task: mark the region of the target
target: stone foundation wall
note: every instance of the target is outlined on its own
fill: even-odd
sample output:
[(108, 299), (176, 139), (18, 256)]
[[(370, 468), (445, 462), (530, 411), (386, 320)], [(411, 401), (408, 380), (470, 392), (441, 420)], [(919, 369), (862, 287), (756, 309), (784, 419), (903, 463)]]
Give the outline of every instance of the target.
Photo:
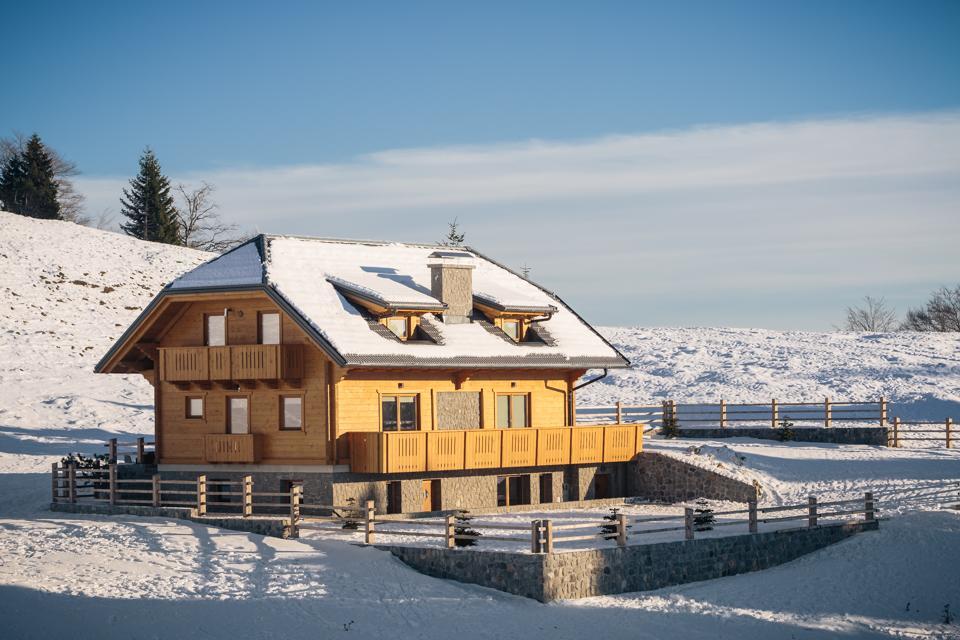
[(630, 495), (655, 502), (668, 503), (682, 502), (700, 498), (739, 502), (746, 502), (759, 497), (760, 491), (759, 486), (749, 483), (660, 454), (645, 451), (632, 463), (628, 480), (628, 490)]
[[(795, 435), (792, 440), (800, 442), (815, 442), (854, 445), (864, 445), (887, 446), (887, 427), (835, 427), (825, 428), (794, 426), (792, 429)], [(767, 427), (738, 427), (725, 429), (715, 428), (680, 428), (678, 437), (705, 439), (739, 437), (772, 440), (780, 440), (781, 430)]]
[(878, 529), (877, 521), (848, 523), (763, 533), (596, 550), (565, 552), (540, 555), (471, 550), (381, 546), (416, 570), (431, 576), (484, 586), (544, 602), (658, 589), (665, 587), (761, 570), (784, 563), (864, 531)]

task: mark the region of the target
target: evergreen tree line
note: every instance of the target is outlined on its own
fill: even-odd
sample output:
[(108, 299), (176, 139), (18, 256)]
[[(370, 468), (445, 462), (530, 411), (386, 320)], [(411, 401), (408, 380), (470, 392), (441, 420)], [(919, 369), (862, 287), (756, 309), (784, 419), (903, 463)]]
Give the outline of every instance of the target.
[[(213, 251), (224, 251), (244, 240), (235, 225), (222, 222), (212, 197), (215, 187), (205, 182), (195, 189), (180, 184), (174, 189), (152, 150), (147, 148), (140, 158), (138, 174), (132, 179), (120, 198), (122, 221), (120, 229), (127, 234), (140, 239)], [(0, 208), (16, 214), (42, 219), (65, 220), (104, 228), (110, 223), (105, 213), (96, 223), (83, 213), (83, 196), (77, 192), (69, 178), (78, 173), (76, 166), (45, 145), (36, 133), (28, 138), (18, 135), (0, 140)]]

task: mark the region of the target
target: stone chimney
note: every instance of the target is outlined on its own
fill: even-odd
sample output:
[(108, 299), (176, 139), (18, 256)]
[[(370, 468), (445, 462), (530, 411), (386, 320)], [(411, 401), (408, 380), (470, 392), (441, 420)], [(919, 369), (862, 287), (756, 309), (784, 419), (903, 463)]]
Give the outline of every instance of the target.
[(473, 304), (472, 271), (475, 267), (473, 254), (452, 250), (441, 250), (430, 254), (428, 265), (431, 271), (431, 295), (447, 305), (447, 309), (442, 314), (444, 323), (451, 324), (471, 323)]

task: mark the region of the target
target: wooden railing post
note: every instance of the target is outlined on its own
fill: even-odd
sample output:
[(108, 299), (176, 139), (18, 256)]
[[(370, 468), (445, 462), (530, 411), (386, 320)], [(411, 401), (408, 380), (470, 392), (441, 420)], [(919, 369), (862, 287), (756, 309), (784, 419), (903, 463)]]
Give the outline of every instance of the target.
[(144, 460), (145, 446), (145, 441), (144, 437), (138, 437), (136, 443), (137, 452), (136, 455), (136, 460), (138, 464), (143, 464)]
[(675, 400), (670, 400), (670, 415), (676, 427), (679, 427), (679, 423), (677, 415), (676, 404)]
[(777, 399), (773, 399), (771, 402), (771, 427), (775, 429), (778, 425), (777, 426), (779, 415)]
[(817, 526), (818, 522), (818, 518), (817, 497), (812, 495), (808, 497), (808, 527), (812, 528)]
[(901, 420), (899, 417), (895, 417), (893, 423), (893, 447), (898, 449), (899, 445), (899, 431)]
[(625, 547), (627, 540), (627, 515), (621, 513), (617, 515), (617, 545), (620, 547)]
[(115, 505), (117, 501), (117, 467), (116, 463), (111, 463), (109, 466), (109, 505)]
[(617, 401), (616, 406), (616, 424), (623, 424), (622, 401)]
[(748, 501), (748, 531), (751, 533), (758, 533), (758, 507), (756, 499)]
[(540, 538), (541, 520), (531, 520), (531, 553), (538, 554), (542, 552)]
[(826, 397), (824, 401), (824, 426), (827, 428), (831, 428), (832, 414), (830, 398)]
[(544, 533), (545, 545), (544, 549), (545, 553), (553, 553), (553, 538), (552, 519), (547, 519), (543, 521), (544, 527)]
[(252, 516), (253, 510), (253, 480), (251, 475), (243, 475), (243, 511), (242, 515), (244, 518)]
[(661, 426), (668, 424), (669, 414), (669, 404), (667, 400), (662, 400), (662, 407)]
[(886, 399), (882, 396), (879, 400), (880, 412), (880, 426), (886, 426), (887, 422), (888, 414), (888, 405)]
[(117, 463), (118, 453), (118, 443), (117, 438), (112, 438), (108, 440), (108, 463), (113, 464)]
[(375, 515), (374, 500), (366, 500), (365, 517), (365, 544), (373, 544), (375, 532), (374, 528), (375, 526)]
[(951, 448), (951, 435), (952, 425), (952, 418), (947, 417), (945, 421), (945, 445), (947, 449)]
[(870, 522), (875, 519), (875, 505), (872, 492), (866, 492), (864, 495), (864, 522)]
[(52, 465), (52, 487), (51, 502), (57, 502), (59, 495), (59, 476), (58, 463), (54, 462)]
[(453, 515), (447, 515), (445, 518), (445, 533), (446, 547), (450, 549), (454, 548), (456, 542), (455, 535), (455, 523), (456, 517)]
[(719, 418), (719, 425), (721, 429), (726, 428), (727, 424), (727, 410), (726, 403), (724, 399), (720, 399), (719, 404), (720, 417)]
[(68, 486), (68, 499), (70, 503), (77, 503), (76, 470), (76, 464), (72, 462), (67, 464)]
[(161, 476), (158, 474), (154, 474), (152, 478), (152, 503), (154, 507), (161, 507)]
[(296, 483), (292, 483), (290, 490), (290, 514), (291, 526), (296, 526), (300, 519), (300, 510), (302, 486)]
[(197, 476), (197, 512), (198, 516), (205, 516), (207, 511), (207, 481), (205, 473)]
[(685, 521), (685, 540), (694, 540), (694, 510), (687, 506), (684, 513)]

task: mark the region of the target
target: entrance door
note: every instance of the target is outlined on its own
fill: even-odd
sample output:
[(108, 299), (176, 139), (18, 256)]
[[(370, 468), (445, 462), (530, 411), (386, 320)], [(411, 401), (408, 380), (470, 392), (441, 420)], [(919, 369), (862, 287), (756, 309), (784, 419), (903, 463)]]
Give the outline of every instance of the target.
[(392, 514), (398, 514), (402, 512), (402, 502), (401, 483), (398, 481), (391, 481), (387, 483), (387, 513)]
[(423, 501), (421, 510), (425, 512), (430, 511), (437, 511), (441, 510), (441, 501), (440, 480), (424, 480), (422, 484), (423, 490)]
[(553, 502), (553, 478), (552, 474), (547, 473), (539, 475), (539, 481), (540, 503), (549, 503)]
[(608, 473), (596, 473), (594, 481), (594, 497), (597, 499), (610, 498), (610, 478)]

